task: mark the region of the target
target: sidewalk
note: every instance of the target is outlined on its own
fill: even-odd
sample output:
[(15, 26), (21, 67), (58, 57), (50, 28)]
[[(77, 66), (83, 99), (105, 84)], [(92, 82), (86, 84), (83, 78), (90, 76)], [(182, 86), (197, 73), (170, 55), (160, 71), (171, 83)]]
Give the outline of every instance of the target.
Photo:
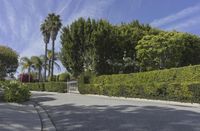
[(24, 105), (12, 103), (6, 103), (0, 102), (0, 130), (3, 131), (41, 131), (41, 122), (37, 112), (33, 105)]

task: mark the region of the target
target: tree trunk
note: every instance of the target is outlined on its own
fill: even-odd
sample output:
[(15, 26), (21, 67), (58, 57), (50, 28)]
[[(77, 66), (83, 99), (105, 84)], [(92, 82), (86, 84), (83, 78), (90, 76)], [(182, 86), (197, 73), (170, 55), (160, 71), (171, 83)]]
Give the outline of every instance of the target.
[(51, 73), (51, 59), (50, 61), (51, 57), (48, 62), (48, 77), (50, 77)]
[(45, 63), (44, 70), (44, 83), (46, 80), (46, 72), (47, 68), (46, 70), (47, 60), (47, 43), (45, 43), (45, 61), (44, 65)]
[(52, 43), (52, 59), (51, 63), (52, 61), (51, 66), (51, 79), (53, 79), (54, 71), (54, 46), (55, 42), (54, 44), (55, 40), (53, 40)]
[(38, 79), (40, 83), (41, 80), (41, 69), (39, 69), (38, 72)]
[(30, 71), (30, 67), (28, 68), (29, 80), (29, 84), (31, 81), (31, 76)]

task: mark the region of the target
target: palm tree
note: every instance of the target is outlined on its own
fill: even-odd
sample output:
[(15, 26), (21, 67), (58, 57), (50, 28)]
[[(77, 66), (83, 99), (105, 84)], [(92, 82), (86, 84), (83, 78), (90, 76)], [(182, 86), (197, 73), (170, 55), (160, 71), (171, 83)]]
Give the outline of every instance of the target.
[(23, 57), (20, 59), (20, 63), (22, 66), (22, 70), (23, 72), (26, 68), (28, 70), (29, 78), (29, 83), (31, 80), (31, 76), (30, 75), (32, 74), (30, 74), (32, 66), (32, 62), (31, 59), (30, 59), (27, 57)]
[[(38, 70), (38, 78), (39, 82), (41, 79), (41, 74), (43, 66), (43, 62), (42, 58), (41, 58), (37, 56), (33, 56), (31, 57), (32, 67), (36, 70)], [(44, 65), (44, 67), (45, 67), (45, 66)]]
[(42, 33), (44, 42), (45, 44), (45, 50), (44, 65), (45, 65), (44, 68), (44, 81), (46, 81), (46, 72), (47, 66), (46, 68), (47, 62), (47, 46), (49, 42), (50, 38), (50, 33), (48, 25), (48, 21), (46, 19), (43, 24), (42, 22), (40, 29)]
[(50, 32), (50, 37), (52, 41), (52, 54), (51, 69), (51, 76), (53, 79), (54, 63), (54, 59), (55, 53), (54, 55), (55, 47), (55, 41), (58, 33), (62, 25), (61, 20), (59, 15), (55, 15), (53, 12), (52, 14), (48, 14), (47, 19), (46, 19), (48, 24), (48, 28)]

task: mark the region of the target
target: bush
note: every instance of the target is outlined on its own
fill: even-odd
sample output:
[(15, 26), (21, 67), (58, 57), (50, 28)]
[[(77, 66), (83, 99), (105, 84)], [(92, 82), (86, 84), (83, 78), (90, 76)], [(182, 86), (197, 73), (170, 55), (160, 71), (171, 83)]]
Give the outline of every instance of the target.
[(63, 73), (59, 75), (59, 81), (62, 82), (66, 82), (70, 80), (70, 74), (68, 73)]
[(4, 92), (4, 96), (3, 96), (5, 101), (8, 102), (19, 102), (17, 103), (22, 102), (29, 100), (30, 96), (30, 92), (28, 88), (26, 87), (28, 86), (17, 84), (19, 83), (12, 83), (10, 84), (6, 87)]
[(7, 86), (8, 88), (8, 86), (10, 83), (10, 81), (0, 81), (0, 88), (5, 89)]
[(105, 75), (96, 77), (92, 77), (89, 81), (84, 81), (84, 77), (80, 77), (79, 82), (79, 89), (80, 93), (85, 94), (96, 94), (112, 96), (134, 97), (141, 98), (156, 99), (171, 100), (187, 102), (196, 102), (200, 103), (200, 65), (196, 66), (191, 66), (180, 68), (173, 68), (173, 69), (153, 71), (140, 73), (125, 74), (113, 75)]
[(43, 83), (26, 83), (26, 86), (32, 91), (42, 91), (57, 92), (63, 93), (67, 92), (67, 83), (61, 82), (47, 82)]

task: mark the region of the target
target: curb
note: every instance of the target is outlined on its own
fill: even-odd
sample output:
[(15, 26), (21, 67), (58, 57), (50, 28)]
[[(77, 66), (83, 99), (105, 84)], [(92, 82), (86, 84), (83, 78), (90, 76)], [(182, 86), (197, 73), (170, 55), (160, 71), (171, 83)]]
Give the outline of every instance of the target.
[(200, 108), (200, 104), (196, 103), (186, 103), (174, 101), (157, 100), (148, 99), (140, 98), (130, 98), (122, 97), (108, 96), (101, 95), (87, 94), (83, 94), (87, 96), (99, 97), (103, 98), (107, 98), (115, 100), (127, 100), (134, 101), (147, 102), (151, 102), (165, 104), (178, 105), (183, 106), (198, 107)]
[(50, 117), (46, 110), (39, 104), (37, 102), (33, 101), (30, 102), (35, 103), (33, 104), (39, 116), (41, 123), (41, 131), (57, 131), (57, 130), (54, 123), (53, 122)]

